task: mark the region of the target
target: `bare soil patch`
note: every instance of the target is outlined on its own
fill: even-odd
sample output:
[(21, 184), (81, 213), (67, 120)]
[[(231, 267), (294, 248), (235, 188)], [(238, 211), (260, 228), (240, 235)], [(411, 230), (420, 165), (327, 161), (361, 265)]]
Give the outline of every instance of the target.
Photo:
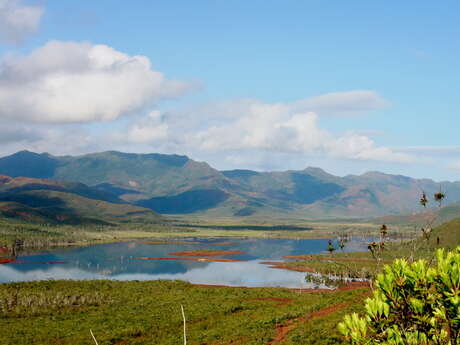
[(157, 260), (188, 261), (211, 262), (240, 262), (245, 260), (235, 259), (219, 258), (193, 257), (192, 258), (186, 257), (169, 258), (161, 257), (135, 257), (131, 259), (142, 260)]
[(0, 264), (4, 264), (13, 262), (16, 260), (13, 258), (0, 258)]
[(300, 272), (304, 272), (315, 273), (316, 271), (314, 268), (306, 266), (294, 266), (288, 265), (284, 262), (274, 262), (264, 261), (259, 263), (262, 264), (269, 265), (269, 268), (280, 269), (295, 271)]
[(67, 262), (41, 262), (27, 261), (23, 261), (17, 260), (13, 258), (0, 258), (0, 264), (5, 264), (9, 263), (14, 264), (41, 264), (39, 265), (48, 264), (64, 264)]
[(196, 250), (194, 251), (173, 252), (167, 254), (169, 255), (174, 256), (184, 256), (191, 257), (189, 256), (195, 257), (193, 256), (204, 257), (216, 257), (230, 255), (238, 255), (245, 254), (244, 252), (240, 251), (229, 251), (209, 250)]

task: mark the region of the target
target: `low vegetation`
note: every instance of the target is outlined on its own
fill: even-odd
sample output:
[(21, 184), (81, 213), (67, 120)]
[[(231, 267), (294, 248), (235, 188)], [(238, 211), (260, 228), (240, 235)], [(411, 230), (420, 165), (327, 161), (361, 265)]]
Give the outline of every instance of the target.
[[(180, 306), (184, 306), (187, 322), (187, 344), (258, 344), (262, 345), (280, 343), (289, 339), (299, 344), (340, 344), (342, 341), (336, 328), (335, 320), (348, 312), (358, 310), (365, 294), (362, 289), (335, 293), (309, 293), (277, 288), (235, 288), (196, 286), (188, 283), (175, 281), (127, 282), (99, 281), (47, 281), (43, 282), (0, 284), (0, 302), (4, 307), (0, 308), (0, 343), (4, 345), (61, 344), (91, 344), (90, 328), (100, 344), (150, 344), (173, 345), (182, 344), (182, 318)], [(300, 329), (284, 332), (283, 328), (293, 324)], [(305, 331), (311, 327), (319, 332)]]

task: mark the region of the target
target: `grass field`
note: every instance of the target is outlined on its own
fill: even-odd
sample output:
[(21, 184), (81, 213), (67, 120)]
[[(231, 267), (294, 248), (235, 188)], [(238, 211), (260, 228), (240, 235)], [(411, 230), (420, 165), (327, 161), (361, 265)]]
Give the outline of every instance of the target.
[(4, 345), (59, 344), (92, 344), (90, 328), (95, 335), (99, 344), (142, 344), (175, 345), (183, 343), (181, 304), (184, 308), (187, 321), (187, 344), (291, 344), (340, 344), (341, 340), (336, 330), (336, 320), (352, 310), (360, 310), (360, 305), (368, 290), (361, 289), (334, 293), (309, 293), (277, 288), (236, 288), (195, 286), (184, 282), (170, 281), (134, 282), (90, 281), (86, 282), (64, 281), (41, 282), (0, 285), (0, 343)]

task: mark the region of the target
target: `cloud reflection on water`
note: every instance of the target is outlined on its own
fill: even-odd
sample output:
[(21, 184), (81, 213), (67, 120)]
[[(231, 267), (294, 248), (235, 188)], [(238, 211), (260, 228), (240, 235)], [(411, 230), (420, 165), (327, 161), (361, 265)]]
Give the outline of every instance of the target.
[(126, 273), (113, 275), (102, 272), (92, 272), (77, 268), (58, 267), (54, 266), (49, 269), (35, 269), (27, 271), (19, 271), (15, 269), (13, 265), (4, 265), (0, 266), (0, 282), (19, 281), (50, 280), (59, 280), (63, 279), (82, 280), (109, 279), (126, 281), (133, 280), (182, 280), (197, 284), (261, 287), (263, 286), (274, 287), (303, 288), (311, 287), (304, 281), (305, 273), (270, 268), (265, 265), (260, 264), (258, 260), (248, 262), (210, 263), (204, 267), (193, 268), (184, 273)]

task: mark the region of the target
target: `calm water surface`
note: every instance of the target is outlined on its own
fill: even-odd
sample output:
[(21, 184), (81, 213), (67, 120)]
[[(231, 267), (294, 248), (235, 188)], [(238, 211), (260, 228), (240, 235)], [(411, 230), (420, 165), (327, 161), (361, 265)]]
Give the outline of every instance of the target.
[[(193, 239), (185, 241), (196, 242), (192, 244), (184, 243), (184, 239), (178, 240), (182, 243), (149, 244), (142, 241), (125, 242), (97, 245), (80, 248), (69, 248), (49, 251), (36, 254), (18, 256), (17, 263), (0, 264), (0, 283), (19, 281), (58, 279), (89, 280), (100, 279), (127, 280), (155, 280), (160, 279), (183, 280), (198, 284), (210, 284), (258, 287), (266, 286), (277, 287), (303, 288), (312, 287), (304, 281), (305, 273), (270, 268), (266, 265), (260, 264), (261, 261), (283, 261), (283, 256), (320, 253), (327, 249), (327, 240), (251, 239), (218, 238), (220, 239)], [(134, 259), (138, 257), (174, 257), (167, 253), (180, 251), (201, 250), (235, 250), (245, 252), (241, 255), (229, 255), (224, 258), (244, 260), (239, 262), (164, 261)], [(347, 243), (345, 251), (356, 251), (366, 249), (367, 241), (355, 239)], [(225, 245), (212, 245), (212, 243), (230, 242)]]

